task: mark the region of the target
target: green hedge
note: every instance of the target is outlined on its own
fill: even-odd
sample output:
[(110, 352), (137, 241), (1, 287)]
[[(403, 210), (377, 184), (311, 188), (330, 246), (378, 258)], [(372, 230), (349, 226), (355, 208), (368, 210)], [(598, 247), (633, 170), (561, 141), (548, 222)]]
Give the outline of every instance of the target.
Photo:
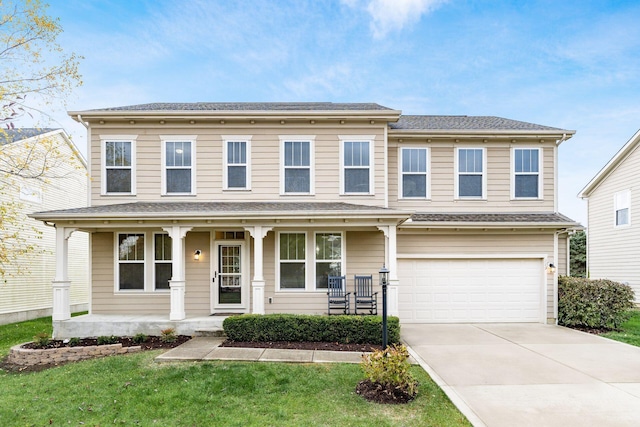
[(633, 301), (634, 293), (630, 286), (604, 279), (597, 280), (560, 276), (558, 282), (558, 323), (563, 326), (614, 329), (618, 329), (623, 322), (628, 319), (630, 309), (634, 307)]
[[(339, 315), (335, 316), (317, 315), (272, 314), (265, 315), (247, 314), (227, 317), (222, 324), (228, 340), (249, 342), (256, 341), (301, 341), (369, 344), (382, 344), (382, 316), (359, 316)], [(400, 331), (399, 318), (390, 315), (387, 319), (388, 344), (400, 343)]]

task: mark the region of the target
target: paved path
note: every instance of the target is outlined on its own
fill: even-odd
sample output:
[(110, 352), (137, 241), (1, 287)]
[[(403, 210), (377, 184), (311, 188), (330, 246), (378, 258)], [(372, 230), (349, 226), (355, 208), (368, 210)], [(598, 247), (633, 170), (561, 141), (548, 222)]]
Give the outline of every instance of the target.
[(323, 363), (337, 362), (344, 363), (360, 363), (362, 359), (362, 352), (298, 350), (279, 349), (249, 348), (218, 347), (224, 340), (223, 338), (209, 337), (197, 337), (153, 359), (159, 362), (210, 360), (264, 361), (277, 362), (291, 362), (308, 363), (312, 362)]
[(475, 426), (502, 427), (531, 426), (585, 427), (640, 426), (640, 348), (558, 326), (538, 324), (473, 324), (451, 325), (403, 324), (401, 334), (411, 353)]

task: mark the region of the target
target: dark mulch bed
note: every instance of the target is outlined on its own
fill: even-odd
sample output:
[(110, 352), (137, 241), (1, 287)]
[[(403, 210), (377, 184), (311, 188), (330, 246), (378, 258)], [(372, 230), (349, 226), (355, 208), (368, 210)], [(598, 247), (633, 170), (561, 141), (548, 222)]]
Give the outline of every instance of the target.
[(359, 382), (356, 388), (356, 393), (360, 395), (367, 400), (377, 403), (384, 404), (404, 404), (409, 402), (415, 398), (415, 395), (412, 395), (399, 388), (387, 385), (376, 383), (369, 380), (364, 380)]
[(383, 346), (368, 344), (346, 344), (330, 342), (301, 342), (287, 341), (265, 342), (243, 342), (226, 340), (221, 345), (221, 347), (234, 347), (257, 348), (293, 349), (306, 350), (321, 350), (342, 351), (365, 352), (370, 352), (376, 350), (381, 350)]
[[(132, 337), (115, 337), (118, 339), (113, 343), (117, 344), (120, 343), (123, 347), (140, 346), (142, 350), (170, 349), (182, 344), (191, 339), (191, 336), (181, 335), (177, 335), (175, 341), (171, 342), (163, 342), (159, 336), (148, 336), (144, 342), (140, 343), (135, 343)], [(21, 348), (32, 349), (48, 349), (68, 347), (72, 347), (68, 340), (51, 340), (47, 346), (41, 347), (32, 342), (24, 344)], [(80, 341), (73, 346), (94, 346), (99, 344), (97, 338), (84, 338), (79, 340)]]

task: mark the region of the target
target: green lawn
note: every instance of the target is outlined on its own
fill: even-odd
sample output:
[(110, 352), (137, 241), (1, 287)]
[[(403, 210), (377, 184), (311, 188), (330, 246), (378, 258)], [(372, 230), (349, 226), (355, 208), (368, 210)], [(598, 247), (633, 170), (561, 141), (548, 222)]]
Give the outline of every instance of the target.
[[(464, 426), (470, 425), (420, 367), (413, 367), (412, 371), (420, 383), (418, 398), (406, 405), (380, 405), (367, 402), (354, 392), (355, 386), (364, 376), (359, 365), (339, 364), (301, 364), (222, 362), (195, 362), (156, 364), (152, 359), (161, 352), (155, 351), (86, 361), (34, 373), (11, 373), (0, 370), (0, 418), (2, 425), (126, 425), (195, 426), (213, 425), (236, 426), (298, 426), (302, 425), (327, 426)], [(0, 326), (0, 354), (6, 354), (12, 344), (31, 340), (51, 319), (40, 319), (19, 324)]]
[(636, 346), (640, 346), (640, 310), (633, 310), (632, 314), (629, 320), (624, 323), (623, 324), (620, 331), (613, 332), (609, 332), (601, 335), (602, 336), (619, 341), (621, 341)]

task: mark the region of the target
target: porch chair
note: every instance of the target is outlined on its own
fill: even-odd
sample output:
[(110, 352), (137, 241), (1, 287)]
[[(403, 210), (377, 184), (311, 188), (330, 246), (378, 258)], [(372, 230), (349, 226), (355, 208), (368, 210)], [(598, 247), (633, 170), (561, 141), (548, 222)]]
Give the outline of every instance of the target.
[(378, 292), (373, 292), (373, 284), (372, 275), (354, 275), (355, 290), (354, 295), (355, 302), (354, 306), (355, 314), (358, 315), (358, 310), (362, 311), (368, 311), (368, 314), (377, 315), (377, 296)]
[(346, 292), (346, 276), (328, 276), (328, 290), (327, 294), (328, 298), (328, 314), (331, 315), (333, 310), (340, 310), (344, 314), (349, 314), (350, 302), (350, 292)]

